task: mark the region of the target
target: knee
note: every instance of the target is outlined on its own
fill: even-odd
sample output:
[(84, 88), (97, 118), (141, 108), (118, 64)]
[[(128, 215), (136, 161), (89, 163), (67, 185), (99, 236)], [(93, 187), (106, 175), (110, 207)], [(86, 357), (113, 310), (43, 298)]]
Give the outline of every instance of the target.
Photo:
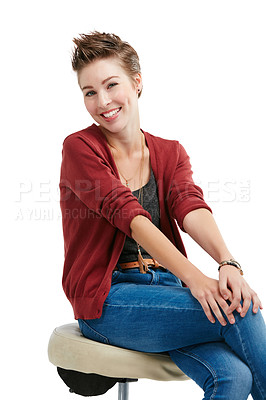
[[(235, 369), (233, 373), (231, 371), (231, 377), (232, 385), (239, 393), (243, 392), (243, 396), (246, 394), (250, 394), (253, 382), (253, 377), (251, 371), (247, 365), (241, 362), (242, 363), (238, 363), (238, 365)], [(243, 397), (238, 397), (241, 398)]]
[[(262, 327), (263, 325), (264, 327), (264, 322), (260, 309), (255, 313), (253, 311), (253, 307), (254, 305), (252, 301), (251, 301), (250, 305), (244, 317), (241, 316), (240, 313), (235, 310), (234, 313), (235, 318), (237, 323), (241, 325), (243, 322), (243, 324), (247, 324), (248, 326), (252, 326), (259, 332)], [(241, 301), (241, 305), (243, 305), (243, 301)]]
[(213, 387), (216, 387), (215, 391), (217, 391), (221, 394), (225, 396), (224, 398), (232, 400), (234, 399), (245, 400), (251, 392), (253, 380), (252, 374), (248, 366), (239, 360), (239, 362), (229, 365), (225, 365), (223, 368), (216, 372), (216, 376), (212, 377), (214, 381), (212, 384)]

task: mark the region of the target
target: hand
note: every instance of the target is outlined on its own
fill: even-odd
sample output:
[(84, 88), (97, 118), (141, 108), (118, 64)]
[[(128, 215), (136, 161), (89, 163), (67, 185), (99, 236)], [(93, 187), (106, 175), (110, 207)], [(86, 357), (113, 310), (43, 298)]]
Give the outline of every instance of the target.
[[(213, 313), (217, 318), (221, 325), (225, 326), (227, 323), (221, 311), (221, 308), (225, 314), (229, 316), (229, 322), (234, 323), (235, 321), (231, 311), (229, 313), (229, 306), (227, 302), (221, 294), (219, 286), (219, 281), (208, 277), (201, 273), (193, 278), (193, 282), (189, 286), (192, 294), (200, 303), (206, 315), (210, 322), (215, 323), (215, 319)], [(226, 294), (229, 301), (232, 301), (233, 299), (232, 293), (227, 288)]]
[[(234, 267), (229, 265), (225, 265), (220, 268), (219, 275), (219, 289), (221, 294), (225, 300), (229, 300), (231, 304), (228, 310), (228, 314), (232, 314), (235, 309), (240, 313), (241, 317), (245, 316), (249, 308), (252, 300), (253, 304), (253, 308), (252, 309), (254, 313), (258, 313), (258, 308), (262, 309), (262, 305), (260, 300), (255, 292), (250, 287), (245, 280), (240, 274), (238, 270)], [(243, 300), (243, 306), (241, 306), (240, 301)]]

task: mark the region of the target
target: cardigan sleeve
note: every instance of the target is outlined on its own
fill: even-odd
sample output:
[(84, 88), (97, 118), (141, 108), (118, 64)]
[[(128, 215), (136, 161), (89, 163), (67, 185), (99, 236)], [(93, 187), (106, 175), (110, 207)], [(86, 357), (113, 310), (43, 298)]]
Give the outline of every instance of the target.
[(169, 204), (171, 216), (176, 219), (178, 224), (180, 228), (184, 231), (183, 222), (185, 216), (190, 212), (196, 209), (205, 208), (212, 212), (211, 208), (208, 206), (204, 200), (203, 193), (202, 189), (194, 183), (192, 176), (193, 173), (191, 168), (190, 159), (183, 146), (177, 141), (177, 159), (176, 163), (169, 193)]
[(100, 149), (91, 145), (81, 137), (74, 137), (70, 135), (63, 143), (61, 171), (60, 184), (61, 202), (67, 199), (70, 195), (69, 191), (73, 192), (78, 199), (85, 204), (86, 207), (94, 212), (96, 217), (104, 217), (111, 224), (119, 229), (131, 237), (130, 222), (137, 215), (141, 214), (152, 220), (151, 216), (139, 203), (136, 197), (132, 194), (131, 190), (122, 184), (112, 171), (111, 167), (103, 155)]

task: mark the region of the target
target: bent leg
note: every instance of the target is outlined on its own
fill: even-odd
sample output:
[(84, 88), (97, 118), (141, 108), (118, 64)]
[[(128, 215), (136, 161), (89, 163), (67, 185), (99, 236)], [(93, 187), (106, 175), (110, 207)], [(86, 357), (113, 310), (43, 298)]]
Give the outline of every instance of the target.
[(243, 319), (236, 311), (234, 314), (236, 322), (232, 325), (228, 324), (222, 330), (222, 334), (225, 341), (244, 362), (244, 363), (248, 365), (253, 375), (253, 382), (252, 393), (253, 399), (260, 400), (266, 399), (266, 334), (265, 323), (261, 314), (260, 309), (256, 315), (252, 311), (252, 303), (245, 317)]
[[(266, 368), (266, 334), (265, 325), (261, 313), (254, 314), (251, 307), (245, 317), (241, 318), (239, 314), (234, 312), (236, 323), (232, 325), (228, 323), (224, 328), (217, 320), (214, 325), (208, 320), (200, 304), (192, 295), (188, 288), (145, 285), (141, 285), (130, 283), (120, 283), (113, 286), (104, 304), (103, 312), (100, 319), (86, 320), (86, 323), (91, 331), (95, 332), (109, 344), (134, 350), (148, 352), (158, 352), (169, 351), (188, 346), (198, 344), (216, 342), (226, 342), (242, 361), (248, 366), (252, 373), (254, 382), (252, 392), (254, 399), (261, 400), (266, 398), (266, 377), (264, 372)], [(87, 328), (82, 333), (87, 337)]]
[(203, 389), (205, 394), (204, 399), (229, 400), (246, 400), (251, 392), (252, 382), (252, 375), (250, 370), (225, 343), (218, 342), (196, 345), (170, 351), (169, 354), (172, 359), (181, 370), (198, 384)]

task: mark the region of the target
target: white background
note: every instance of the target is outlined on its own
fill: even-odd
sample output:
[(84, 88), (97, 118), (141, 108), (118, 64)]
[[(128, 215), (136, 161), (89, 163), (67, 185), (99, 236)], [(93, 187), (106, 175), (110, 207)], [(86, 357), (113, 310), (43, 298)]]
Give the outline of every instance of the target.
[[(184, 145), (191, 158), (195, 181), (201, 186), (231, 252), (243, 265), (246, 278), (265, 304), (265, 159), (264, 155), (266, 72), (265, 44), (266, 32), (266, 7), (264, 1), (227, 0), (145, 1), (34, 1), (23, 0), (6, 2), (1, 11), (1, 153), (1, 182), (2, 258), (1, 299), (3, 329), (1, 364), (4, 368), (0, 394), (6, 399), (16, 399), (26, 395), (28, 399), (73, 399), (47, 358), (47, 345), (52, 330), (56, 326), (73, 321), (72, 309), (61, 288), (63, 260), (63, 246), (58, 187), (63, 139), (69, 134), (88, 126), (93, 122), (85, 109), (70, 61), (73, 37), (94, 30), (116, 33), (138, 50), (142, 66), (144, 89), (140, 101), (141, 127), (154, 135), (178, 140)], [(192, 382), (159, 382), (143, 380), (131, 384), (131, 399), (201, 399), (202, 391)], [(188, 238), (184, 236), (189, 258), (210, 276), (217, 277), (217, 264)], [(104, 399), (116, 399), (117, 387), (105, 394)]]

